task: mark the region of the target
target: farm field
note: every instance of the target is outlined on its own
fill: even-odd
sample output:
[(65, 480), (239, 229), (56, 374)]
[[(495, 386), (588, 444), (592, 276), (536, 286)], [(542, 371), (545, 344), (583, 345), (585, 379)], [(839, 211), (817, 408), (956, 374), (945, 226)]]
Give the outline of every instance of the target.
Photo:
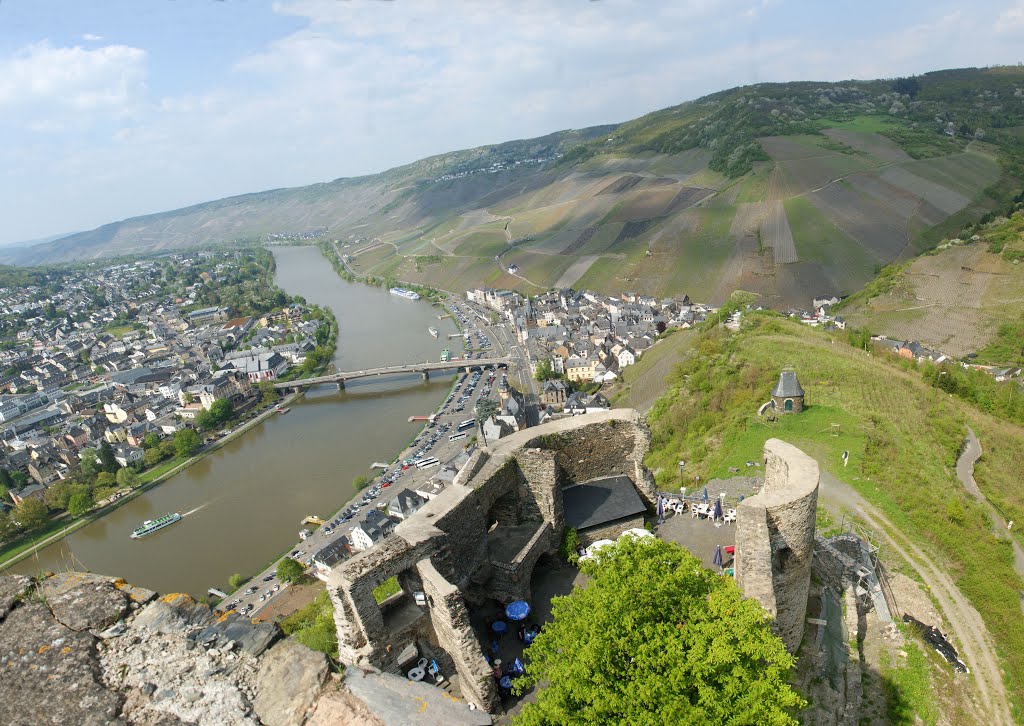
[(682, 358), (689, 353), (695, 332), (691, 330), (677, 330), (657, 342), (633, 365), (623, 369), (621, 377), (606, 393), (615, 407), (632, 408), (645, 413), (665, 390), (665, 379)]
[(888, 291), (866, 300), (853, 300), (843, 311), (849, 324), (900, 340), (915, 340), (944, 353), (958, 358), (977, 352), (993, 341), (1001, 324), (1019, 322), (1024, 310), (1024, 270), (987, 251), (987, 244), (978, 244), (952, 247), (937, 253), (919, 256), (901, 273)]

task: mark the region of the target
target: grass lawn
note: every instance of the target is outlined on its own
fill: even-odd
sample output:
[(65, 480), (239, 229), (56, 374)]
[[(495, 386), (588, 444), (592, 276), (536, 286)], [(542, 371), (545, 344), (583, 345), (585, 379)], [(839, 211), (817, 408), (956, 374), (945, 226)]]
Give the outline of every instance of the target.
[[(1024, 583), (1014, 570), (1012, 544), (993, 535), (987, 507), (975, 503), (955, 477), (955, 464), (968, 425), (975, 429), (984, 444), (985, 456), (976, 477), (983, 492), (1015, 512), (1024, 509), (1024, 491), (1008, 482), (1021, 480), (1023, 427), (993, 417), (928, 385), (919, 372), (848, 346), (843, 336), (832, 340), (827, 333), (775, 317), (751, 314), (739, 335), (715, 329), (693, 341), (696, 352), (674, 374), (667, 391), (648, 416), (652, 432), (652, 446), (646, 462), (659, 479), (674, 477), (678, 460), (687, 460), (688, 471), (707, 479), (715, 475), (727, 476), (730, 465), (746, 472), (745, 461), (759, 461), (764, 440), (773, 437), (783, 438), (817, 459), (821, 467), (846, 482), (886, 515), (890, 522), (944, 565), (947, 572), (981, 615), (998, 648), (1013, 703), (1024, 704), (1024, 630), (1019, 627), (1019, 600)], [(765, 402), (782, 366), (794, 366), (807, 393), (805, 413), (783, 416), (773, 425), (756, 416), (757, 407)], [(844, 468), (839, 455), (849, 449), (850, 463)]]
[(902, 125), (886, 115), (869, 115), (867, 116), (857, 116), (851, 119), (841, 121), (826, 119), (819, 120), (814, 122), (822, 128), (834, 128), (867, 133), (879, 133)]

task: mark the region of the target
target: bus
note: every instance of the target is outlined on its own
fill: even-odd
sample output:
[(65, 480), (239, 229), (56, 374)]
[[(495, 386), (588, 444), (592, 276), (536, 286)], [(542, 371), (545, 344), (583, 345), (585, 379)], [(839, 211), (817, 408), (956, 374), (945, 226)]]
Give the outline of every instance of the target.
[(423, 469), (432, 467), (440, 464), (439, 460), (435, 457), (431, 457), (429, 458), (420, 460), (415, 463), (415, 466), (419, 469)]
[(462, 422), (457, 425), (457, 431), (460, 432), (465, 431), (475, 426), (476, 423), (474, 419), (470, 419)]
[(459, 440), (468, 438), (468, 433), (457, 433), (449, 436), (449, 440), (453, 442)]

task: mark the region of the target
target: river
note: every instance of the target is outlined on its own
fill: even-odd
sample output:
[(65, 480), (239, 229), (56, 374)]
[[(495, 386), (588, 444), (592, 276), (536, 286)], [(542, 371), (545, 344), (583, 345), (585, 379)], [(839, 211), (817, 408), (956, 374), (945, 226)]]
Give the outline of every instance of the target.
[[(413, 374), (376, 381), (354, 381), (341, 393), (330, 387), (317, 388), (291, 406), (290, 413), (269, 418), (181, 473), (12, 568), (13, 572), (34, 573), (43, 570), (83, 569), (113, 575), (163, 593), (184, 592), (202, 596), (209, 587), (224, 589), (231, 573), (252, 574), (296, 543), (301, 519), (308, 514), (330, 515), (353, 495), (352, 479), (369, 471), (373, 461), (390, 461), (422, 426), (406, 421), (410, 415), (433, 413), (450, 389), (450, 377), (434, 376), (428, 384)], [(390, 295), (387, 290), (341, 280), (315, 247), (276, 247), (276, 283), (286, 291), (333, 310), (341, 328), (333, 364), (340, 371), (437, 359), (455, 325), (449, 320), (438, 321), (439, 308)], [(128, 534), (143, 521), (175, 510), (185, 515), (182, 521), (146, 538), (132, 541)], [(442, 332), (435, 340), (426, 329), (432, 325)]]

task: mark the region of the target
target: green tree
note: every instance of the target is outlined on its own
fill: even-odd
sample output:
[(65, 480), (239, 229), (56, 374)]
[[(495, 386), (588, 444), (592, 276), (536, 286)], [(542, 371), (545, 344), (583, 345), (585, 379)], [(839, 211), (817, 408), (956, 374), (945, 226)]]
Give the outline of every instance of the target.
[(141, 482), (137, 473), (133, 468), (125, 467), (118, 471), (116, 475), (116, 481), (119, 486), (131, 488), (133, 489), (139, 486)]
[(97, 489), (101, 489), (113, 487), (116, 483), (116, 479), (115, 475), (109, 472), (102, 471), (97, 475), (95, 484)]
[(169, 438), (161, 442), (159, 448), (160, 452), (164, 458), (172, 457), (177, 455), (176, 437), (174, 438)]
[(219, 427), (219, 423), (212, 410), (203, 410), (198, 413), (195, 418), (196, 423), (203, 431), (209, 431)]
[(8, 540), (15, 536), (19, 530), (19, 526), (15, 521), (11, 514), (0, 508), (0, 542)]
[(272, 403), (278, 400), (279, 396), (272, 381), (268, 380), (262, 380), (256, 385), (259, 392), (261, 402), (266, 403)]
[[(166, 457), (161, 447), (157, 446), (146, 451), (143, 458), (144, 464), (148, 467), (152, 467), (161, 461)], [(173, 440), (171, 443), (173, 448)]]
[(29, 530), (41, 527), (49, 521), (47, 504), (40, 500), (32, 497), (22, 500), (13, 510), (13, 516), (23, 529)]
[(73, 516), (80, 516), (88, 511), (93, 505), (93, 496), (88, 490), (78, 491), (71, 495), (67, 508), (67, 511)]
[(44, 495), (44, 500), (49, 507), (53, 509), (67, 509), (69, 500), (72, 494), (70, 482), (64, 481), (60, 481), (54, 483), (46, 489)]
[(111, 445), (108, 441), (104, 440), (101, 445), (99, 452), (99, 457), (101, 461), (101, 467), (104, 472), (115, 473), (120, 467), (116, 460), (114, 451)]
[(99, 469), (99, 465), (97, 462), (99, 455), (95, 449), (87, 448), (80, 451), (80, 462), (79, 467), (82, 474), (86, 478), (91, 479), (95, 476)]
[(240, 587), (247, 581), (247, 578), (240, 573), (233, 573), (228, 579), (229, 591), (237, 590)]
[(12, 484), (12, 480), (10, 474), (7, 469), (0, 468), (0, 486), (4, 487), (4, 493), (11, 488)]
[(371, 480), (370, 478), (364, 475), (358, 475), (353, 480), (353, 487), (357, 490), (362, 490), (368, 486)]
[(483, 426), (499, 409), (498, 403), (491, 399), (484, 399), (478, 401), (475, 407), (475, 413), (474, 417), (478, 425), (478, 429), (482, 438), (484, 446), (487, 446), (486, 436), (483, 431)]
[(530, 648), (526, 675), (515, 683), (518, 694), (543, 683), (535, 702), (527, 704), (514, 722), (519, 726), (550, 724), (686, 723), (797, 724), (794, 713), (807, 704), (787, 683), (796, 660), (772, 631), (769, 617), (756, 601), (743, 598), (734, 581), (703, 569), (699, 561), (678, 545), (653, 538), (626, 539), (603, 550), (600, 559), (584, 561), (581, 568), (591, 578), (587, 585), (552, 601), (552, 619)]
[(294, 583), (304, 575), (304, 567), (296, 560), (289, 558), (284, 558), (277, 564), (277, 577), (285, 582)]
[(160, 436), (154, 432), (150, 432), (143, 438), (142, 445), (147, 451), (158, 447), (161, 441)]
[(182, 458), (187, 458), (195, 454), (201, 446), (201, 440), (198, 434), (194, 429), (186, 428), (176, 432), (174, 439), (175, 453)]
[(536, 367), (535, 379), (539, 381), (545, 381), (551, 379), (557, 378), (560, 376), (554, 372), (552, 361), (550, 358), (539, 361)]
[(232, 418), (234, 413), (233, 406), (230, 400), (225, 398), (219, 398), (212, 403), (210, 411), (219, 425), (227, 424)]

